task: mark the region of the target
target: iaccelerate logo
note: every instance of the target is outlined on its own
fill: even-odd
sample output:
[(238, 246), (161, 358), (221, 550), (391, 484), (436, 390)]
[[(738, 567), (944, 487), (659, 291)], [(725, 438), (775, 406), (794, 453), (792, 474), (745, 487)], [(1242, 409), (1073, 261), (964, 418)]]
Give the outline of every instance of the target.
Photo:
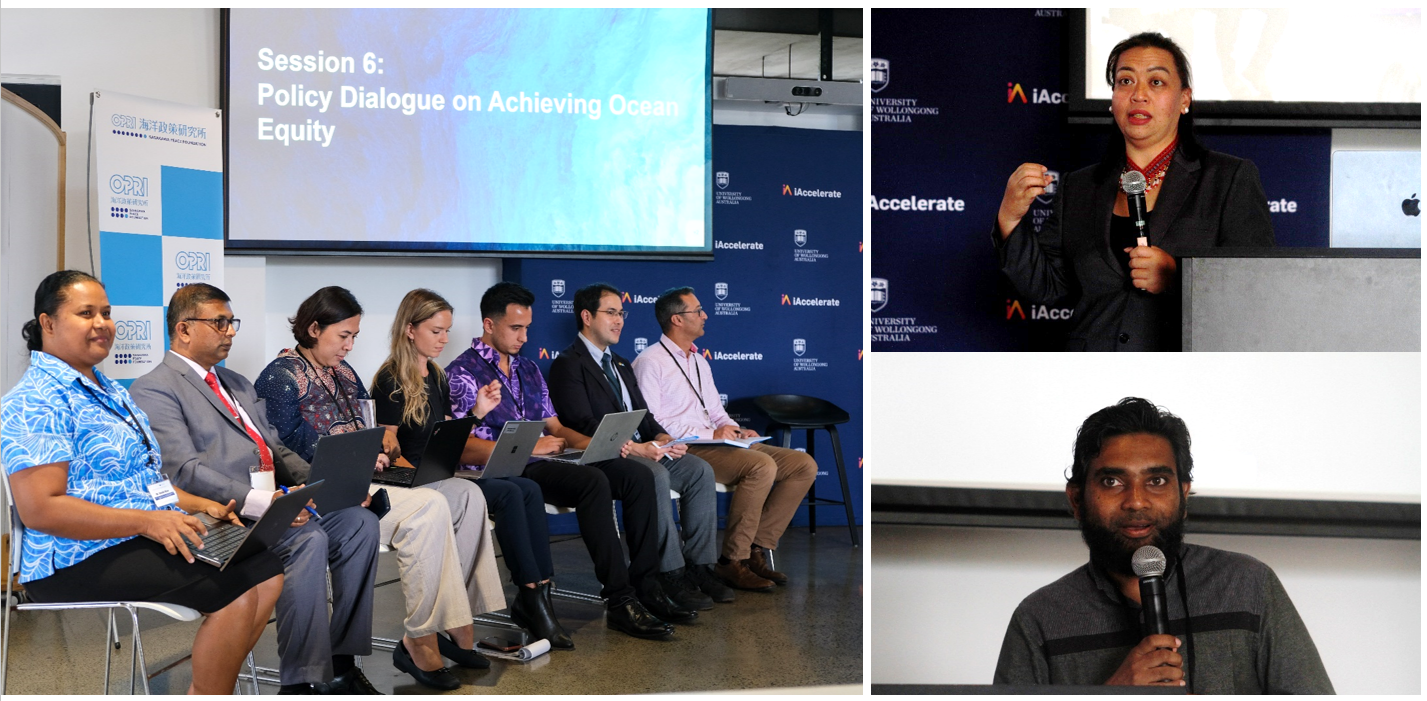
[(793, 360), (793, 370), (801, 372), (814, 372), (821, 368), (827, 368), (829, 363), (821, 362), (815, 357), (805, 357), (809, 349), (805, 339), (793, 339), (793, 351), (795, 356)]
[(1018, 97), (1022, 104), (1032, 103), (1037, 104), (1065, 104), (1067, 100), (1067, 93), (1053, 92), (1043, 88), (1032, 88), (1030, 94), (1030, 100), (1028, 101), (1026, 92), (1020, 83), (1007, 82), (1007, 104), (1013, 103)]
[(780, 306), (806, 306), (829, 307), (840, 307), (840, 300), (835, 298), (805, 298), (783, 294), (780, 299)]
[(557, 299), (563, 296), (566, 290), (566, 281), (563, 279), (551, 279), (551, 293), (556, 299), (552, 299), (551, 313), (560, 314), (574, 314), (573, 300), (567, 300)]
[(714, 249), (733, 250), (764, 250), (764, 244), (760, 242), (730, 241), (714, 240)]
[(622, 301), (627, 304), (653, 304), (658, 298), (637, 294), (632, 295), (626, 290), (622, 295)]
[(873, 211), (906, 211), (965, 212), (965, 201), (950, 196), (943, 198), (926, 198), (914, 195), (906, 198), (879, 198), (875, 195), (870, 195), (871, 199), (870, 206)]
[(1067, 320), (1071, 318), (1073, 312), (1073, 308), (1058, 308), (1041, 305), (1029, 304), (1030, 312), (1028, 317), (1025, 308), (1018, 299), (1007, 299), (1005, 308), (1006, 320), (1012, 320), (1015, 316), (1022, 320)]
[(726, 171), (718, 171), (715, 175), (715, 183), (719, 189), (714, 192), (714, 205), (737, 205), (743, 202), (751, 201), (751, 196), (745, 196), (741, 192), (727, 190), (731, 183), (731, 174)]
[(781, 193), (785, 196), (824, 198), (842, 198), (842, 192), (835, 190), (811, 189), (804, 189), (799, 187), (783, 184)]
[(540, 347), (538, 355), (538, 359), (550, 359), (552, 360), (559, 357), (560, 352), (548, 350), (546, 348)]

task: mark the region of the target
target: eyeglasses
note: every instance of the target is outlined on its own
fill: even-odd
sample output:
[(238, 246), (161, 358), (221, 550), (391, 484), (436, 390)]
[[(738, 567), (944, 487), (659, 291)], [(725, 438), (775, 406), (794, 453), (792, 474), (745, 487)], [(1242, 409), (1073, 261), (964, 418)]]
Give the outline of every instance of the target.
[(182, 320), (186, 322), (197, 321), (206, 322), (210, 324), (220, 333), (226, 333), (231, 326), (234, 333), (238, 332), (241, 325), (241, 320), (236, 318), (216, 317), (218, 318), (186, 318)]
[(690, 310), (673, 313), (675, 314), (689, 314), (702, 315), (706, 313), (701, 306), (693, 310)]
[(617, 316), (623, 319), (627, 318), (628, 314), (628, 310), (601, 309), (596, 312), (608, 314), (612, 316)]

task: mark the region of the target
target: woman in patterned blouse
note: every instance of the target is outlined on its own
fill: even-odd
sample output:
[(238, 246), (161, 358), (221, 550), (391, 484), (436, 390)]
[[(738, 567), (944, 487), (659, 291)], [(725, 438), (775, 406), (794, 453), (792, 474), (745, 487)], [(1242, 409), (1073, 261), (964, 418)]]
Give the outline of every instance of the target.
[(195, 562), (184, 538), (200, 547), (207, 530), (195, 513), (240, 524), (232, 508), (173, 488), (159, 469), (162, 463), (148, 420), (123, 387), (95, 369), (110, 353), (116, 330), (105, 288), (97, 279), (79, 271), (60, 271), (45, 278), (35, 293), (34, 317), (22, 330), (31, 354), (31, 365), (19, 383), (0, 400), (0, 454), (24, 531), (19, 552), (20, 578), (32, 600), (45, 603), (94, 601), (154, 601), (191, 607), (206, 614), (193, 643), (191, 693), (231, 694), (241, 665), (263, 631), (283, 586), (282, 563), (268, 550), (221, 569)]
[[(447, 690), (459, 688), (459, 680), (441, 665), (443, 656), (469, 668), (488, 669), (487, 659), (474, 652), (472, 615), (505, 609), (504, 595), (495, 561), (485, 498), (473, 483), (452, 477), (417, 489), (387, 487), (393, 510), (381, 519), (382, 539), (398, 550), (398, 565), (407, 599), (404, 642), (394, 650), (394, 664), (426, 686)], [(373, 428), (364, 421), (360, 404), (370, 398), (365, 386), (345, 359), (360, 332), (361, 306), (348, 290), (334, 286), (322, 288), (303, 302), (290, 322), (297, 346), (283, 351), (263, 370), (253, 387), (265, 401), (267, 416), (289, 448), (310, 462), (320, 436)], [(377, 469), (385, 468), (399, 454), (394, 436), (385, 433), (386, 451), (378, 456)], [(432, 500), (442, 506), (439, 516), (415, 504)], [(426, 500), (427, 488), (438, 492), (444, 499)]]

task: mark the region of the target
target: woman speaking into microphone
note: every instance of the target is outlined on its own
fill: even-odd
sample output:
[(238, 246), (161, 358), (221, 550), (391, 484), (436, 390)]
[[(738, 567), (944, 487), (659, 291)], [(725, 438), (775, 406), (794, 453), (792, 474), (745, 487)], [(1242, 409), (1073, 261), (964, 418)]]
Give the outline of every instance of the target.
[[(1050, 214), (1037, 234), (1026, 215), (1033, 200), (1045, 193), (1053, 178), (1042, 164), (1024, 163), (1010, 177), (999, 209), (995, 237), (1002, 269), (1022, 296), (1037, 304), (1075, 303), (1066, 350), (1180, 350), (1181, 344), (1178, 250), (1213, 247), (1272, 247), (1274, 240), (1267, 202), (1256, 167), (1249, 161), (1205, 149), (1193, 135), (1191, 73), (1185, 54), (1173, 41), (1157, 33), (1141, 33), (1118, 43), (1109, 55), (1105, 78), (1114, 87), (1110, 109), (1123, 140), (1115, 141), (1102, 162), (1066, 175)], [(1122, 175), (1132, 191), (1141, 195), (1127, 195), (1122, 188)]]

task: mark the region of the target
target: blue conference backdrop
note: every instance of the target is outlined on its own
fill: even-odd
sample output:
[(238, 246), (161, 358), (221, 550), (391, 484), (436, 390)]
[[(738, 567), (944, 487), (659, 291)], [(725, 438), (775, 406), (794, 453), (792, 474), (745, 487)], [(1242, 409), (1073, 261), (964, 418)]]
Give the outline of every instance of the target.
[[(1071, 309), (1022, 301), (999, 271), (991, 231), (1009, 175), (1022, 163), (1036, 162), (1062, 174), (1096, 163), (1117, 134), (1112, 126), (1070, 125), (1066, 111), (1068, 22), (1063, 11), (1051, 9), (1008, 10), (873, 10), (872, 83), (872, 349), (876, 351), (961, 351), (1051, 350), (1061, 348)], [(1199, 128), (1207, 147), (1252, 160), (1261, 172), (1278, 246), (1328, 246), (1331, 133), (1327, 130)], [(1038, 224), (1050, 213), (1053, 194), (1036, 201), (1029, 215)]]
[[(862, 150), (861, 133), (768, 127), (714, 126), (715, 205), (713, 214), (714, 254), (713, 262), (607, 261), (539, 259), (505, 260), (504, 277), (532, 289), (537, 299), (524, 356), (536, 359), (547, 373), (551, 359), (575, 340), (574, 292), (584, 285), (605, 281), (625, 291), (623, 306), (630, 313), (615, 352), (631, 360), (662, 335), (653, 314), (653, 301), (666, 289), (690, 285), (709, 315), (705, 335), (700, 341), (731, 416), (761, 432), (767, 419), (752, 406), (752, 399), (762, 394), (802, 394), (826, 399), (848, 411), (852, 422), (839, 427), (856, 519), (861, 520), (862, 393), (861, 340)], [(826, 432), (818, 431), (815, 453), (820, 468), (815, 490), (822, 497), (841, 498), (833, 453)], [(834, 534), (847, 522), (841, 506), (823, 506), (818, 509), (817, 522)], [(573, 515), (551, 518), (558, 532), (576, 532)], [(795, 527), (808, 524), (804, 507), (793, 520)], [(793, 448), (806, 448), (804, 433), (793, 438)], [(721, 515), (726, 509), (727, 495), (721, 495)]]

